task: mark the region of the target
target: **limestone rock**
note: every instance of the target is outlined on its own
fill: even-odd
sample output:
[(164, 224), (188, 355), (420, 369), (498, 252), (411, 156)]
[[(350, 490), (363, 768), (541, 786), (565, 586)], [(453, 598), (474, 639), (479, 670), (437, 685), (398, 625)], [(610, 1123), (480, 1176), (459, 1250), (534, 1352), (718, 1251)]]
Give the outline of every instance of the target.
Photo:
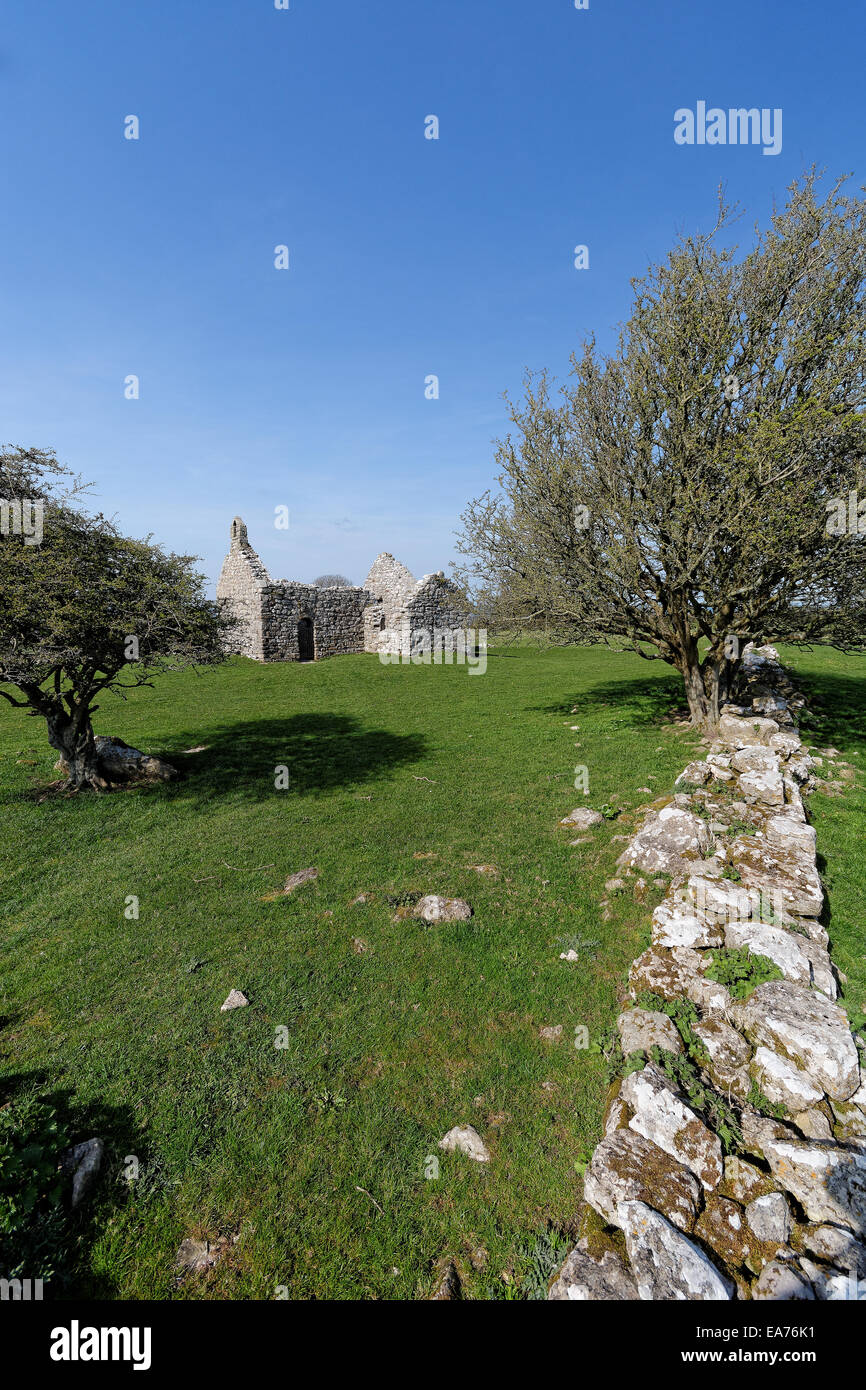
[(741, 1115), (741, 1130), (743, 1137), (743, 1150), (759, 1158), (764, 1158), (766, 1146), (773, 1141), (797, 1140), (800, 1136), (790, 1126), (779, 1121), (765, 1117), (747, 1105), (743, 1109)]
[(745, 1208), (745, 1217), (750, 1228), (759, 1241), (769, 1243), (787, 1244), (791, 1230), (791, 1215), (787, 1201), (782, 1193), (775, 1192), (757, 1197)]
[(427, 895), (417, 903), (413, 915), (429, 923), (470, 920), (472, 914), (472, 909), (469, 903), (458, 898), (447, 898), (435, 895)]
[(756, 803), (769, 806), (784, 806), (785, 799), (783, 775), (777, 770), (763, 770), (744, 773), (740, 776), (739, 783), (740, 789), (747, 803)]
[(490, 1154), (477, 1131), (470, 1125), (454, 1126), (438, 1143), (439, 1148), (449, 1152), (458, 1151), (477, 1162), (486, 1163), (490, 1161)]
[(220, 1236), (217, 1240), (185, 1238), (177, 1251), (176, 1263), (185, 1273), (201, 1273), (214, 1266), (240, 1238), (238, 1234)]
[(617, 1130), (599, 1143), (584, 1177), (584, 1198), (609, 1224), (618, 1225), (618, 1203), (635, 1200), (641, 1201), (663, 1212), (677, 1226), (686, 1232), (692, 1229), (700, 1202), (700, 1187), (698, 1181), (686, 1167), (639, 1133), (628, 1128)]
[(759, 1266), (767, 1261), (762, 1257), (761, 1241), (752, 1230), (747, 1222), (743, 1208), (736, 1201), (711, 1193), (695, 1227), (695, 1234), (726, 1264), (734, 1268), (744, 1265)]
[(684, 904), (691, 904), (691, 910), (703, 921), (720, 927), (732, 922), (751, 919), (760, 900), (759, 893), (750, 893), (746, 888), (728, 880), (714, 880), (704, 873), (690, 877), (678, 896)]
[(283, 890), (284, 894), (290, 894), (297, 888), (308, 882), (315, 881), (318, 877), (318, 869), (311, 867), (292, 874), (286, 879)]
[(723, 1016), (729, 1011), (732, 997), (726, 987), (704, 978), (703, 973), (710, 963), (692, 948), (681, 947), (665, 949), (652, 946), (632, 964), (629, 979), (632, 998), (644, 990), (655, 993), (666, 999), (687, 997), (709, 1016)]
[(769, 741), (769, 748), (783, 757), (790, 757), (798, 753), (803, 746), (798, 734), (786, 731), (780, 731), (779, 733), (772, 735)]
[(803, 1228), (803, 1244), (806, 1250), (832, 1265), (844, 1270), (852, 1272), (861, 1278), (866, 1277), (866, 1246), (850, 1231), (834, 1225), (822, 1225), (817, 1227), (809, 1226)]
[(859, 1064), (857, 1052), (845, 1013), (822, 995), (804, 989), (786, 980), (775, 980), (759, 985), (745, 1001), (731, 1006), (732, 1019), (749, 1037), (792, 1060), (833, 1099), (847, 1100), (859, 1087)]
[(446, 1260), (437, 1267), (433, 1292), (431, 1293), (429, 1301), (458, 1301), (461, 1297), (462, 1289), (458, 1271), (453, 1260)]
[(727, 744), (735, 748), (758, 745), (768, 745), (772, 736), (780, 732), (779, 724), (773, 720), (762, 717), (744, 718), (732, 713), (727, 708), (719, 720), (719, 736)]
[(249, 1002), (248, 998), (239, 990), (233, 989), (221, 1007), (221, 1011), (228, 1011), (247, 1006)]
[(764, 1046), (759, 1046), (751, 1063), (751, 1074), (759, 1087), (773, 1104), (781, 1104), (790, 1112), (802, 1112), (818, 1104), (823, 1098), (823, 1089), (811, 1083), (807, 1074), (787, 1060)]
[(703, 786), (711, 779), (712, 772), (706, 761), (692, 761), (675, 780), (675, 786), (679, 786), (684, 783), (694, 785)]
[(585, 830), (596, 824), (600, 823), (603, 819), (601, 813), (588, 807), (580, 807), (575, 809), (567, 816), (560, 820), (561, 825), (581, 830)]
[(866, 1116), (860, 1106), (852, 1103), (835, 1100), (831, 1100), (831, 1106), (835, 1121), (835, 1131), (836, 1137), (845, 1142), (853, 1144), (862, 1143), (866, 1135)]
[(637, 1285), (639, 1297), (646, 1301), (683, 1301), (687, 1300), (728, 1301), (734, 1296), (734, 1285), (718, 1271), (701, 1249), (680, 1232), (660, 1214), (643, 1202), (621, 1202), (617, 1219), (625, 1234), (627, 1251)]
[(98, 1136), (69, 1147), (61, 1156), (60, 1164), (63, 1172), (72, 1176), (71, 1205), (73, 1209), (78, 1207), (88, 1195), (96, 1181), (100, 1172), (105, 1152), (104, 1140)]
[(669, 899), (658, 905), (652, 913), (652, 939), (654, 944), (668, 948), (679, 946), (703, 948), (723, 945), (723, 932), (720, 926), (709, 922), (691, 912), (675, 900)]
[(829, 1140), (833, 1138), (832, 1128), (829, 1120), (823, 1110), (819, 1107), (813, 1107), (808, 1110), (794, 1113), (791, 1118), (794, 1124), (803, 1136), (814, 1139)]
[(866, 1153), (822, 1141), (769, 1140), (764, 1146), (764, 1154), (778, 1183), (797, 1199), (811, 1222), (841, 1225), (860, 1233), (866, 1225)]
[(624, 1101), (633, 1112), (629, 1127), (654, 1143), (692, 1171), (705, 1188), (713, 1189), (723, 1176), (722, 1151), (720, 1141), (682, 1100), (666, 1077), (654, 1065), (650, 1064), (641, 1071), (624, 1078), (621, 1095)]
[(639, 1008), (635, 1008), (618, 1015), (617, 1024), (623, 1053), (626, 1057), (633, 1052), (640, 1051), (648, 1053), (651, 1047), (656, 1045), (669, 1052), (678, 1053), (682, 1052), (682, 1041), (673, 1020), (663, 1013)]
[(586, 1241), (580, 1241), (567, 1259), (550, 1286), (548, 1299), (555, 1301), (616, 1301), (637, 1300), (639, 1296), (634, 1280), (623, 1261), (613, 1251), (605, 1250), (598, 1258), (586, 1250)]
[(772, 1180), (761, 1170), (738, 1155), (729, 1155), (724, 1160), (724, 1180), (726, 1188), (735, 1199), (742, 1203), (748, 1204), (758, 1196), (765, 1194), (772, 1184)]
[(790, 853), (800, 853), (804, 856), (814, 859), (816, 847), (816, 832), (814, 827), (789, 815), (778, 814), (769, 818), (763, 830), (770, 843)]
[(751, 1081), (747, 1067), (751, 1054), (751, 1047), (737, 1031), (722, 1019), (707, 1018), (696, 1024), (693, 1030), (706, 1049), (709, 1059), (707, 1070), (714, 1083), (722, 1090), (744, 1099), (750, 1090)]
[(728, 760), (730, 768), (739, 774), (753, 774), (761, 772), (775, 772), (779, 770), (779, 756), (772, 750), (760, 745), (754, 745), (740, 749), (732, 754)]
[[(121, 738), (97, 735), (95, 739), (95, 748), (101, 771), (108, 780), (115, 783), (158, 782), (170, 780), (178, 776), (177, 769), (166, 761), (129, 746)], [(62, 755), (56, 765), (59, 770), (68, 773), (68, 764)]]
[(746, 888), (754, 887), (765, 891), (785, 911), (816, 917), (820, 915), (823, 905), (823, 891), (817, 870), (812, 859), (793, 849), (784, 849), (760, 836), (742, 836), (734, 841), (731, 850), (733, 862)]
[(814, 1301), (815, 1296), (810, 1283), (796, 1267), (789, 1263), (777, 1260), (765, 1266), (752, 1290), (752, 1297), (759, 1300), (780, 1301)]
[(766, 956), (776, 964), (786, 979), (806, 986), (813, 985), (829, 998), (835, 999), (837, 990), (828, 954), (820, 947), (804, 938), (782, 928), (755, 919), (729, 923), (725, 930), (725, 947), (730, 948), (748, 948), (752, 953)]
[(866, 1300), (866, 1289), (853, 1272), (841, 1272), (827, 1269), (816, 1264), (805, 1255), (800, 1255), (800, 1265), (811, 1284), (816, 1297), (819, 1301), (855, 1301)]
[(645, 822), (617, 862), (618, 866), (631, 867), (649, 874), (662, 873), (675, 874), (711, 848), (712, 838), (705, 822), (689, 810), (669, 804)]

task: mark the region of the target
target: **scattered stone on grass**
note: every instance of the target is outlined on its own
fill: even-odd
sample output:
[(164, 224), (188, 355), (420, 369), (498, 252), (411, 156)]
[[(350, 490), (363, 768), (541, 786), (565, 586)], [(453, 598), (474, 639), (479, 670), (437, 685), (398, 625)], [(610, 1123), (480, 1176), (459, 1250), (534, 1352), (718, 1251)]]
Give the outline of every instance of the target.
[(297, 888), (308, 882), (315, 881), (318, 877), (318, 869), (311, 867), (297, 872), (291, 875), (286, 879), (283, 890), (283, 894), (290, 894)]
[(97, 1179), (101, 1168), (105, 1150), (104, 1140), (97, 1136), (70, 1147), (61, 1156), (61, 1170), (72, 1175), (72, 1187), (71, 1204), (74, 1209), (82, 1203), (91, 1190)]
[(563, 1031), (563, 1024), (543, 1026), (539, 1029), (539, 1035), (544, 1042), (553, 1043), (558, 1042), (561, 1038)]
[(475, 1161), (482, 1163), (490, 1162), (490, 1154), (479, 1134), (471, 1125), (454, 1126), (438, 1143), (439, 1148), (449, 1152), (459, 1151)]
[(585, 830), (596, 824), (600, 823), (603, 819), (601, 813), (588, 807), (578, 807), (560, 821), (561, 825)]
[(429, 923), (469, 920), (473, 914), (472, 906), (464, 900), (457, 898), (447, 898), (436, 895), (429, 895), (422, 898), (415, 906), (413, 915)]

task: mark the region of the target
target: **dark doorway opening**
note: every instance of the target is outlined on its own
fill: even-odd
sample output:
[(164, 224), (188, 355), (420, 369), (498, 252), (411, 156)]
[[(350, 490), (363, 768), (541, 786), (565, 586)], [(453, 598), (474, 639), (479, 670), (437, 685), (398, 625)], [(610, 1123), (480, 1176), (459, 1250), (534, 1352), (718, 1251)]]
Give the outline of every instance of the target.
[(313, 661), (315, 656), (313, 622), (308, 618), (302, 618), (298, 624), (298, 645), (300, 661)]

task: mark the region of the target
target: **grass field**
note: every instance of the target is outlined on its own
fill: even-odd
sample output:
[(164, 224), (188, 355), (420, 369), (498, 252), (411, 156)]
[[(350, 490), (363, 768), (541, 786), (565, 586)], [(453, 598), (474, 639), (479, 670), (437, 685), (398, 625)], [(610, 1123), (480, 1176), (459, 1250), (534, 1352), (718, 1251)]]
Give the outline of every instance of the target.
[[(53, 1096), (66, 1143), (101, 1134), (109, 1141), (109, 1165), (83, 1215), (64, 1219), (49, 1295), (121, 1298), (273, 1298), (281, 1285), (295, 1298), (426, 1298), (440, 1257), (456, 1258), (468, 1297), (525, 1296), (532, 1287), (532, 1245), (547, 1226), (568, 1232), (580, 1201), (579, 1162), (598, 1137), (605, 1093), (603, 1057), (572, 1045), (579, 1025), (597, 1042), (613, 1022), (629, 963), (648, 940), (649, 908), (624, 895), (599, 905), (637, 808), (669, 787), (697, 745), (694, 735), (667, 717), (680, 698), (678, 679), (661, 665), (601, 650), (491, 652), (487, 675), (471, 677), (463, 667), (383, 667), (374, 656), (352, 656), (307, 666), (234, 663), (213, 673), (170, 677), (126, 702), (104, 698), (96, 728), (168, 757), (185, 773), (180, 783), (103, 797), (39, 798), (55, 776), (42, 725), (4, 707), (0, 714), (2, 992), (0, 1030), (6, 1094)], [(865, 1002), (863, 780), (842, 799), (812, 799), (830, 892), (830, 935), (855, 1008)], [(795, 661), (819, 701), (813, 740), (832, 743), (855, 763), (866, 758), (866, 660), (814, 652)], [(465, 896), (475, 908), (471, 922), (430, 926), (396, 917), (388, 898), (415, 892)], [(181, 1279), (173, 1261), (184, 1237), (239, 1236), (213, 1270)], [(623, 808), (576, 848), (557, 820), (581, 801)], [(458, 1123), (473, 1123), (492, 1151), (488, 1166), (437, 1151), (437, 1139)], [(287, 896), (271, 897), (289, 874), (314, 865), (320, 877)], [(249, 995), (249, 1008), (219, 1012), (232, 987)], [(590, 796), (573, 790), (575, 764), (589, 768)], [(289, 768), (289, 790), (274, 788), (278, 766)], [(559, 1025), (559, 1041), (543, 1041), (540, 1028)], [(570, 947), (580, 954), (576, 965), (558, 959)]]

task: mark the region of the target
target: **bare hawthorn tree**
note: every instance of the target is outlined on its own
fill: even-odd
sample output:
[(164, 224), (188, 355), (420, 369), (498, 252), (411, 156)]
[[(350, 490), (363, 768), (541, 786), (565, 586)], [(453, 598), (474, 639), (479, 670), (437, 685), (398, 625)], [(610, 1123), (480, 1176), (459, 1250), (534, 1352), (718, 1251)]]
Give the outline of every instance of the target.
[(718, 243), (735, 216), (720, 194), (718, 219), (710, 234), (681, 238), (664, 262), (633, 283), (633, 306), (614, 353), (602, 358), (589, 340), (555, 399), (548, 373), (527, 374), (523, 403), (509, 403), (513, 431), (498, 443), (499, 489), (469, 503), (457, 547), (467, 559), (456, 574), (467, 588), (496, 593), (500, 619), (530, 623), (542, 617), (567, 641), (626, 643), (646, 659), (667, 661), (682, 674), (693, 723), (707, 728), (716, 723), (747, 640), (824, 643), (849, 651), (866, 648), (866, 517), (857, 528), (828, 527), (828, 515), (839, 516), (839, 501), (863, 485), (866, 454), (866, 204), (837, 183), (822, 197), (814, 171), (790, 186), (787, 201), (745, 254)]
[(109, 519), (83, 510), (80, 493), (87, 491), (50, 451), (7, 447), (0, 449), (0, 493), (6, 517), (20, 515), (16, 509), (38, 507), (42, 515), (40, 542), (7, 524), (0, 535), (0, 681), (14, 688), (15, 694), (0, 687), (0, 694), (8, 703), (46, 721), (49, 742), (68, 763), (68, 789), (105, 791), (111, 784), (98, 758), (92, 720), (100, 693), (150, 685), (157, 671), (220, 662), (231, 621), (216, 603), (206, 598), (192, 557), (172, 555), (148, 540), (124, 538)]
[(326, 574), (318, 577), (314, 580), (314, 587), (321, 588), (325, 588), (337, 586), (342, 587), (352, 587), (351, 581), (344, 576), (336, 574)]

